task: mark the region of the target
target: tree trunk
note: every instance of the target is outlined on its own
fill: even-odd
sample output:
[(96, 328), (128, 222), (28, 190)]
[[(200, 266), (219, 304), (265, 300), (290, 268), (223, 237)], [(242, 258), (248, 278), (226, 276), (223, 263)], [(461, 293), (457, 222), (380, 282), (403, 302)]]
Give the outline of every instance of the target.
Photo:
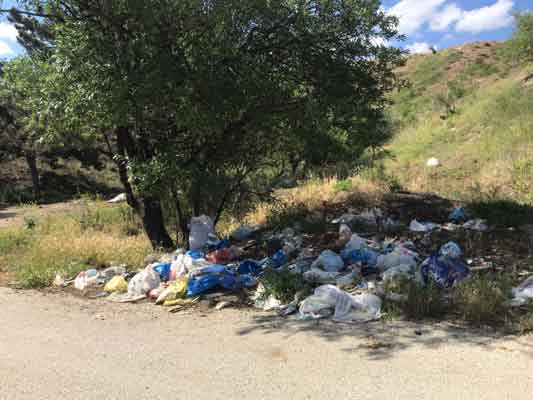
[(134, 158), (138, 155), (135, 152), (135, 146), (128, 128), (120, 127), (115, 130), (118, 153), (121, 158), (117, 162), (120, 178), (125, 190), (128, 204), (141, 216), (143, 227), (154, 249), (161, 248), (168, 250), (173, 249), (174, 244), (166, 229), (160, 199), (154, 196), (143, 198), (141, 201), (137, 198), (129, 181), (127, 166), (127, 158)]
[(37, 159), (35, 151), (26, 151), (25, 156), (31, 175), (33, 189), (34, 197), (36, 200), (40, 199), (41, 195), (40, 181), (39, 174), (37, 166)]
[(142, 202), (143, 204), (142, 222), (146, 233), (151, 243), (154, 248), (162, 248), (166, 250), (174, 249), (174, 244), (166, 229), (161, 205), (158, 199), (154, 198), (144, 198)]
[(186, 217), (181, 206), (181, 202), (180, 201), (178, 192), (175, 190), (173, 190), (173, 194), (175, 201), (176, 212), (177, 218), (177, 224), (183, 236), (187, 249), (189, 249), (189, 231), (188, 222)]

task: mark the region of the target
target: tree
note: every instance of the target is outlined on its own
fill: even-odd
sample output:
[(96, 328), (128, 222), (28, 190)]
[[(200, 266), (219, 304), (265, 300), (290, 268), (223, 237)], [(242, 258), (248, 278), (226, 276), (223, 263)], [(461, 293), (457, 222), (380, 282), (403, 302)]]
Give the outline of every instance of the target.
[(516, 29), (508, 44), (511, 54), (514, 59), (533, 61), (533, 12), (522, 12), (515, 14)]
[(40, 146), (38, 132), (29, 128), (29, 119), (31, 115), (31, 99), (39, 97), (40, 79), (39, 66), (33, 64), (29, 58), (22, 57), (6, 63), (2, 66), (2, 73), (0, 77), (0, 151), (12, 155), (23, 156), (26, 160), (31, 174), (34, 197), (38, 200), (41, 195), (40, 180), (37, 165), (38, 151)]
[(26, 2), (26, 12), (39, 13), (54, 21), (54, 45), (50, 62), (53, 70), (48, 79), (44, 103), (37, 122), (50, 135), (63, 135), (78, 132), (104, 139), (117, 164), (129, 203), (141, 215), (146, 232), (154, 246), (171, 247), (172, 241), (165, 227), (161, 203), (168, 197), (175, 203), (183, 233), (189, 214), (208, 213), (218, 218), (224, 209), (247, 196), (257, 195), (262, 184), (285, 164), (319, 166), (356, 158), (372, 141), (369, 131), (383, 123), (384, 96), (395, 84), (394, 70), (403, 60), (402, 50), (381, 44), (397, 38), (397, 20), (381, 11), (379, 0), (228, 0), (224, 1), (186, 0), (113, 1), (63, 0)]

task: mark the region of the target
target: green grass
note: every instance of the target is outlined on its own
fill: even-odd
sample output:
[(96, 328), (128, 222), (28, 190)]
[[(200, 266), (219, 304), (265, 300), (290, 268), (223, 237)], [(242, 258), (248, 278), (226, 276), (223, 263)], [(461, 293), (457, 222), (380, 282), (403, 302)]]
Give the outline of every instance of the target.
[[(527, 68), (523, 66), (501, 79), (501, 72), (506, 66), (495, 51), (494, 59), (485, 59), (482, 63), (478, 61), (466, 65), (465, 69), (451, 81), (446, 82), (446, 61), (451, 55), (428, 56), (405, 74), (412, 82), (411, 87), (403, 89), (392, 97), (394, 103), (389, 112), (396, 128), (395, 136), (386, 148), (393, 156), (384, 164), (388, 173), (396, 176), (400, 184), (409, 190), (434, 192), (444, 196), (465, 200), (478, 200), (480, 195), (490, 195), (500, 200), (509, 200), (532, 205), (533, 199), (531, 182), (533, 178), (533, 114), (527, 110), (533, 110), (533, 88), (523, 86), (519, 78)], [(437, 157), (441, 162), (441, 167), (432, 169), (425, 166), (425, 162), (432, 157)], [(441, 98), (454, 105), (455, 112), (447, 114)], [(488, 78), (481, 84), (470, 84), (467, 78)], [(432, 73), (430, 67), (437, 68)]]
[(510, 315), (510, 309), (507, 304), (511, 297), (511, 285), (509, 279), (501, 277), (489, 276), (477, 276), (460, 284), (453, 290), (453, 301), (455, 310), (463, 320), (477, 325), (486, 324), (498, 324), (508, 322)]

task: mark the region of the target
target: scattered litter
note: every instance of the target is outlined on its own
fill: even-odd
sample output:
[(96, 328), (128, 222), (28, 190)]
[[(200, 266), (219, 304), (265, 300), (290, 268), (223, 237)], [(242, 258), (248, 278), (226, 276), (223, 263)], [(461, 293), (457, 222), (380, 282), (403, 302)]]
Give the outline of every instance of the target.
[(427, 160), (426, 165), (428, 167), (437, 167), (441, 164), (439, 159), (433, 157)]
[(191, 250), (198, 250), (203, 248), (207, 244), (210, 234), (214, 234), (214, 226), (213, 222), (210, 217), (203, 215), (198, 217), (194, 217), (191, 219), (190, 226), (189, 245)]
[(128, 294), (135, 296), (147, 295), (150, 291), (160, 286), (161, 280), (159, 274), (155, 271), (151, 265), (149, 265), (142, 271), (138, 273), (132, 278), (128, 284)]
[(315, 262), (312, 263), (312, 269), (322, 269), (328, 272), (338, 272), (344, 268), (344, 262), (342, 258), (336, 253), (330, 250), (324, 250), (320, 255)]
[(125, 193), (122, 193), (107, 201), (107, 203), (113, 204), (125, 202), (127, 201), (127, 198)]
[(168, 287), (161, 291), (155, 302), (157, 304), (162, 304), (169, 300), (176, 300), (179, 298), (183, 298), (187, 294), (188, 282), (188, 277), (183, 277), (178, 280), (168, 283)]
[(53, 282), (53, 286), (60, 287), (64, 287), (66, 286), (66, 282), (64, 278), (59, 274), (56, 274), (55, 278)]
[(316, 289), (313, 295), (304, 300), (300, 306), (300, 316), (305, 319), (315, 319), (327, 317), (333, 314), (333, 321), (338, 322), (365, 322), (381, 318), (381, 299), (375, 295), (367, 294), (352, 296), (336, 287), (331, 285), (324, 285)]
[(467, 265), (460, 257), (462, 253), (461, 249), (454, 243), (451, 242), (441, 247), (439, 254), (433, 255), (424, 261), (420, 269), (422, 281), (426, 284), (431, 280), (435, 282), (439, 286), (444, 288), (453, 286), (453, 285), (470, 277), (471, 272)]
[(525, 280), (522, 284), (512, 290), (513, 294), (513, 298), (510, 304), (512, 306), (519, 306), (523, 305), (528, 304), (533, 297), (533, 275)]
[(216, 310), (221, 310), (228, 307), (232, 306), (232, 303), (228, 301), (224, 301), (217, 303), (217, 305), (215, 307)]
[(451, 213), (449, 217), (449, 220), (455, 223), (460, 223), (465, 221), (467, 217), (465, 209), (461, 207), (456, 207)]
[(104, 291), (109, 293), (118, 292), (120, 293), (127, 292), (128, 288), (128, 284), (124, 277), (120, 275), (115, 275), (104, 287)]
[(483, 232), (488, 230), (488, 226), (486, 222), (486, 220), (480, 219), (472, 219), (463, 224), (463, 228), (469, 230), (478, 231)]
[(437, 224), (429, 222), (420, 222), (415, 219), (410, 223), (409, 228), (412, 232), (430, 232), (434, 230), (439, 228), (440, 226)]
[(75, 288), (81, 291), (85, 290), (88, 286), (96, 285), (98, 281), (98, 271), (95, 269), (88, 269), (90, 270), (80, 272), (75, 279), (74, 284)]

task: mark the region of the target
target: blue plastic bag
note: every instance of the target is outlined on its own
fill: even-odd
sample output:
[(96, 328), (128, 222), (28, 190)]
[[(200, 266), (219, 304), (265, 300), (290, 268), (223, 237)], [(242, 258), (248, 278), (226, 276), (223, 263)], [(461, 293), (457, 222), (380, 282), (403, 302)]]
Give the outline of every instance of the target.
[(262, 273), (263, 269), (263, 268), (260, 263), (254, 260), (243, 260), (245, 261), (241, 262), (237, 270), (237, 273), (241, 275), (249, 275), (258, 276)]
[(352, 250), (343, 250), (341, 253), (341, 257), (345, 263), (350, 264), (360, 262), (365, 265), (372, 266), (377, 265), (378, 253), (368, 249), (364, 249)]
[(457, 258), (444, 257), (436, 255), (433, 255), (424, 262), (421, 267), (421, 275), (424, 283), (427, 284), (431, 280), (444, 289), (452, 286), (456, 283), (466, 279), (470, 276), (470, 271), (466, 264), (461, 259)]
[(162, 264), (158, 264), (152, 268), (159, 274), (162, 281), (168, 281), (170, 276), (171, 267), (171, 263), (166, 263)]
[(186, 255), (191, 257), (194, 260), (199, 259), (204, 257), (204, 253), (202, 251), (198, 250), (191, 250), (186, 252)]
[(227, 290), (234, 290), (238, 288), (237, 275), (222, 265), (213, 265), (212, 267), (204, 268), (200, 274), (191, 276), (188, 281), (187, 296), (191, 297), (199, 295), (209, 290), (219, 286)]
[(266, 258), (259, 263), (259, 264), (263, 269), (269, 267), (278, 268), (284, 265), (288, 262), (288, 257), (286, 253), (281, 249), (276, 252), (272, 257)]
[(459, 207), (454, 209), (451, 213), (449, 217), (449, 220), (455, 223), (459, 223), (465, 221), (467, 217), (466, 212), (463, 207)]

